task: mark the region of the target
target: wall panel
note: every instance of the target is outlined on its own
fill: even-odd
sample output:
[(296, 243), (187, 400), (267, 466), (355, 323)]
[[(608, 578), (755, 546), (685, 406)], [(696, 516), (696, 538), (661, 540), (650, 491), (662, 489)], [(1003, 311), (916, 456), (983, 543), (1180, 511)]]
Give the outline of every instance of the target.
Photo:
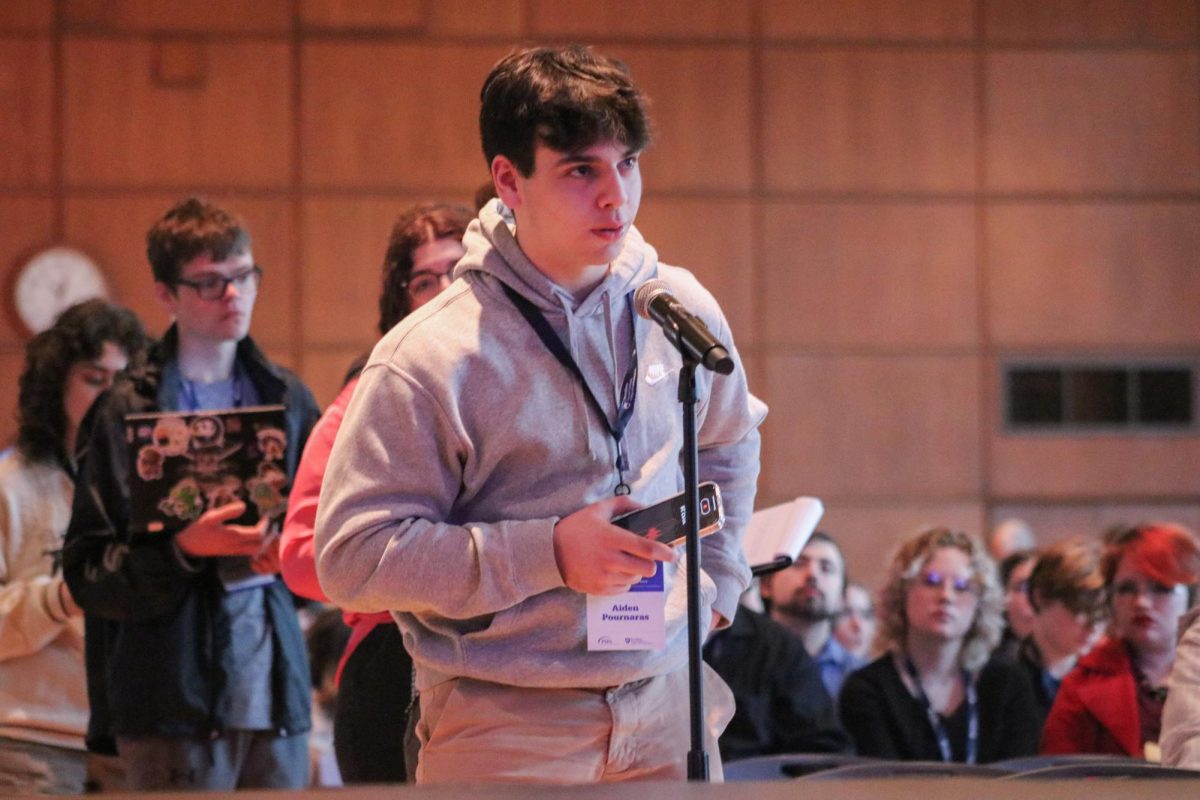
[(763, 471), (759, 486), (772, 498), (811, 494), (824, 497), (828, 505), (838, 500), (872, 498), (955, 501), (978, 494), (982, 488), (979, 458), (979, 362), (972, 357), (774, 356), (767, 359), (767, 401), (776, 405), (764, 428)]
[(810, 39), (861, 40), (868, 42), (925, 40), (960, 41), (974, 37), (974, 2), (970, 0), (820, 0), (805, 2), (790, 0), (761, 0), (763, 37), (769, 40)]
[(975, 93), (972, 56), (967, 51), (925, 52), (883, 49), (859, 50), (838, 48), (812, 51), (769, 50), (764, 54), (763, 85), (764, 108), (763, 161), (766, 188), (776, 191), (863, 191), (958, 192), (973, 191), (975, 184)]
[(418, 0), (300, 0), (299, 10), (301, 23), (308, 28), (343, 30), (364, 30), (376, 32), (417, 32), (423, 27), (425, 19), (424, 7), (429, 5)]
[(1194, 0), (1053, 0), (984, 0), (984, 19), (988, 40), (996, 42), (1040, 43), (1102, 43), (1179, 44), (1196, 42), (1198, 5)]
[[(139, 194), (97, 197), (87, 196), (68, 197), (66, 204), (66, 239), (92, 256), (103, 269), (113, 288), (116, 300), (135, 311), (153, 335), (160, 335), (169, 324), (168, 316), (154, 295), (151, 271), (145, 255), (145, 237), (147, 232), (180, 197), (174, 194)], [(299, 279), (292, 250), (291, 208), (286, 200), (213, 194), (206, 197), (243, 218), (252, 236), (254, 259), (264, 267), (265, 275), (253, 318), (252, 335), (274, 353), (286, 354), (291, 345), (295, 308), (294, 286)]]
[(767, 341), (777, 346), (898, 348), (927, 347), (969, 347), (978, 345), (974, 208), (966, 203), (907, 204), (815, 202), (767, 205), (763, 216), (764, 314)]
[(180, 40), (115, 40), (72, 38), (66, 42), (65, 158), (67, 179), (73, 186), (181, 186), (282, 187), (288, 183), (292, 161), (290, 47), (268, 42), (211, 42)]
[(614, 49), (614, 54), (627, 62), (636, 81), (650, 99), (649, 112), (655, 129), (654, 140), (644, 164), (645, 185), (657, 191), (686, 190), (745, 191), (751, 187), (753, 142), (750, 107), (751, 88), (749, 51), (743, 48), (717, 47), (672, 49), (668, 51), (645, 48)]
[(13, 444), (18, 429), (17, 418), (18, 397), (17, 382), (23, 368), (24, 360), (23, 350), (11, 350), (7, 348), (0, 348), (0, 375), (11, 376), (11, 380), (6, 381), (7, 390), (0, 393), (0, 451)]
[(0, 39), (0, 107), (4, 122), (0, 126), (0, 187), (45, 187), (51, 182), (54, 132), (53, 123), (54, 79), (50, 38)]
[(758, 281), (752, 254), (753, 206), (746, 200), (703, 200), (652, 196), (644, 199), (637, 225), (647, 241), (657, 249), (660, 261), (690, 269), (718, 300), (729, 322), (739, 349), (752, 344), (756, 337), (752, 308), (753, 297)]
[(1040, 547), (1074, 536), (1097, 537), (1116, 524), (1126, 525), (1149, 521), (1171, 521), (1186, 525), (1194, 531), (1200, 530), (1200, 506), (1181, 504), (1111, 504), (1099, 502), (1094, 504), (1075, 504), (1063, 506), (1029, 505), (1018, 503), (1002, 503), (994, 508), (992, 518), (996, 520), (1012, 517), (1020, 518), (1029, 524), (1034, 531)]
[(368, 347), (349, 346), (316, 349), (306, 348), (300, 373), (303, 379), (313, 392), (320, 408), (325, 409), (337, 396), (344, 384), (343, 380), (350, 365), (359, 357), (369, 351)]
[[(310, 187), (383, 188), (427, 191), (451, 188), (471, 192), (489, 176), (480, 148), (478, 129), (478, 94), (484, 78), (505, 49), (497, 46), (442, 46), (336, 42), (314, 42), (304, 46), (302, 74), (303, 97), (302, 146), (304, 183)], [(441, 77), (438, 81), (409, 79), (426, 73), (436, 64)]]
[(1085, 350), (1194, 347), (1200, 344), (1200, 272), (1197, 268), (1197, 255), (1200, 251), (1200, 205), (1192, 203), (1086, 204), (1010, 204), (993, 205), (987, 217), (986, 230), (990, 296), (988, 316), (993, 342), (1007, 348), (1071, 347)]
[(987, 56), (987, 128), (986, 148), (989, 189), (1004, 192), (1192, 192), (1200, 190), (1200, 100), (1197, 52), (1095, 52), (1079, 53), (1053, 52), (1000, 52)]
[(10, 287), (14, 284), (18, 271), (27, 259), (43, 248), (55, 243), (53, 237), (53, 204), (49, 198), (25, 196), (9, 197), (0, 196), (0, 284), (5, 288), (3, 324), (0, 324), (0, 347), (22, 349), (28, 336), (15, 313)]
[(607, 0), (601, 4), (589, 0), (532, 0), (530, 19), (533, 34), (538, 36), (582, 40), (615, 37), (658, 40), (735, 38), (749, 36), (752, 4), (736, 0), (659, 0), (651, 4), (638, 0)]
[(55, 17), (55, 0), (23, 0), (19, 2), (13, 0), (9, 2), (0, 3), (0, 32), (48, 32), (52, 28)]
[(63, 10), (65, 23), (73, 29), (92, 31), (157, 32), (213, 34), (284, 33), (290, 29), (292, 0), (205, 0), (199, 3), (192, 0), (63, 0)]

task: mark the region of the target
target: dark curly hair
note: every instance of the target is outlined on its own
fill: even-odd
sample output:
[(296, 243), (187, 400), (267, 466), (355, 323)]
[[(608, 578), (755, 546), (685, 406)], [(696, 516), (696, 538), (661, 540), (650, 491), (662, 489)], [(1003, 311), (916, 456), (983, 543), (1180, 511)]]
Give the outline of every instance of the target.
[(27, 344), (24, 368), (19, 380), (17, 449), (31, 462), (57, 463), (67, 467), (70, 463), (66, 439), (68, 423), (64, 406), (64, 396), (68, 372), (74, 364), (99, 358), (107, 341), (122, 349), (129, 358), (130, 368), (139, 365), (144, 356), (148, 343), (142, 324), (134, 313), (98, 298), (74, 305), (62, 313), (52, 327), (38, 334)]
[(379, 330), (383, 335), (408, 314), (411, 310), (405, 284), (412, 272), (414, 251), (423, 244), (444, 238), (452, 237), (461, 240), (468, 225), (474, 216), (466, 207), (457, 204), (427, 203), (413, 206), (403, 212), (393, 226), (383, 265), (383, 283), (379, 303), (380, 307)]

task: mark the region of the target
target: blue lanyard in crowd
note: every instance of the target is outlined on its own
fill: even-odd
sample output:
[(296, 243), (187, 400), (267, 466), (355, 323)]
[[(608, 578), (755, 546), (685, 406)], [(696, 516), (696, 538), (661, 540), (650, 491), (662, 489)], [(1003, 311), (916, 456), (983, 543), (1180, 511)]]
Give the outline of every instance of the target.
[(626, 295), (631, 330), (629, 366), (622, 381), (615, 422), (610, 421), (604, 409), (592, 391), (579, 367), (549, 323), (533, 303), (502, 282), (502, 288), (530, 325), (546, 347), (564, 367), (574, 375), (582, 386), (585, 395), (601, 418), (614, 441), (617, 453), (615, 465), (618, 475), (617, 495), (628, 495), (632, 489), (625, 481), (625, 473), (630, 467), (623, 443), (623, 435), (633, 413), (637, 390), (637, 372), (638, 364), (632, 295)]
[[(914, 685), (916, 698), (924, 710), (936, 737), (943, 762), (954, 761), (949, 737), (944, 721), (933, 709), (922, 686), (919, 674), (910, 657), (904, 656), (904, 666)], [(976, 764), (978, 741), (978, 706), (975, 686), (968, 671), (964, 669), (961, 673), (965, 688), (968, 713), (968, 727), (965, 763)]]

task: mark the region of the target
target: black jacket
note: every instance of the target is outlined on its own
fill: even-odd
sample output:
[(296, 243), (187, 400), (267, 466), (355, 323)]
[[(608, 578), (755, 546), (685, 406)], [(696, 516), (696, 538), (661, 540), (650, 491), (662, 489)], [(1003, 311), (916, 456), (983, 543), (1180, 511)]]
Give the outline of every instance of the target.
[[(127, 413), (178, 407), (178, 387), (164, 377), (164, 367), (174, 359), (178, 341), (173, 327), (152, 351), (145, 369), (119, 378), (85, 419), (79, 474), (63, 555), (64, 575), (73, 596), (86, 613), (86, 656), (90, 710), (88, 748), (101, 752), (114, 752), (115, 736), (208, 737), (224, 730), (224, 690), (230, 668), (228, 646), (214, 639), (223, 610), (223, 590), (212, 559), (184, 558), (169, 534), (134, 534), (128, 528), (130, 466), (123, 419)], [(272, 720), (279, 735), (299, 734), (310, 729), (310, 684), (305, 648), (290, 594), (280, 579), (265, 587), (268, 618), (274, 635)], [(285, 403), (288, 439), (286, 461), (289, 481), (319, 411), (310, 391), (293, 373), (271, 364), (248, 337), (238, 344), (237, 359), (265, 403)]]

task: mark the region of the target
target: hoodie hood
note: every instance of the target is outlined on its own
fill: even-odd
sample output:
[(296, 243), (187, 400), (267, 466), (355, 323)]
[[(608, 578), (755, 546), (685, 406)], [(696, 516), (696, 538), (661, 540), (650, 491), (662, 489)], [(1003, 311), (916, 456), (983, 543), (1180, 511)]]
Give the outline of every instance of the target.
[(493, 199), (481, 209), (477, 218), (470, 223), (463, 240), (466, 252), (455, 268), (454, 278), (466, 277), (472, 272), (489, 274), (529, 300), (543, 312), (561, 313), (566, 309), (573, 309), (576, 315), (587, 316), (605, 302), (604, 298), (620, 298), (657, 274), (658, 254), (642, 237), (639, 231), (631, 225), (625, 239), (621, 253), (611, 262), (609, 273), (577, 307), (570, 293), (550, 280), (528, 260), (515, 238), (515, 219), (511, 211), (498, 199)]

